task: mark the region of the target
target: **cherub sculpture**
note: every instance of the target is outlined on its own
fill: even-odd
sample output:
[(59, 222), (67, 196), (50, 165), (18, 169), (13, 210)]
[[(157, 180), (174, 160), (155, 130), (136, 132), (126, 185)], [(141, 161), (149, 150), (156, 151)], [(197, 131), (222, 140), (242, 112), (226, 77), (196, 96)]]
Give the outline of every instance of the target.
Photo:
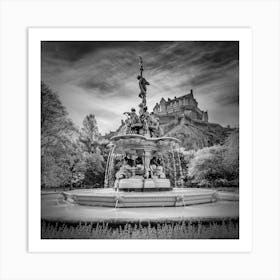
[(116, 179), (120, 179), (129, 178), (131, 175), (131, 167), (128, 163), (128, 161), (125, 157), (123, 160), (123, 162), (119, 170), (116, 174), (116, 176), (115, 174)]
[(149, 130), (151, 137), (157, 137), (161, 136), (160, 130), (159, 119), (155, 116), (154, 112), (150, 112), (152, 113), (149, 115), (148, 127), (149, 125)]
[(131, 110), (131, 112), (125, 112), (124, 115), (125, 113), (128, 117), (127, 125), (128, 127), (128, 133), (137, 134), (139, 134), (139, 130), (142, 126), (141, 122), (137, 114), (136, 115), (136, 111), (133, 107)]

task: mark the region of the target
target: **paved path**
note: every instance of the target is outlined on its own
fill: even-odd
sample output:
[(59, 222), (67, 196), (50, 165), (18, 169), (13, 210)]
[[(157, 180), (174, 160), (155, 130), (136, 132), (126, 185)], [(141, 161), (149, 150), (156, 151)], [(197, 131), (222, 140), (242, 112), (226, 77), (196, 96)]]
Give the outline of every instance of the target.
[(124, 222), (128, 221), (132, 222), (145, 221), (173, 221), (214, 218), (223, 218), (230, 217), (234, 218), (239, 217), (239, 201), (218, 201), (214, 203), (194, 205), (193, 206), (177, 207), (161, 207), (139, 208), (116, 208), (84, 206), (73, 204), (64, 201), (62, 195), (58, 194), (43, 194), (41, 197), (41, 214), (43, 219), (55, 221), (76, 222), (82, 221), (83, 222)]

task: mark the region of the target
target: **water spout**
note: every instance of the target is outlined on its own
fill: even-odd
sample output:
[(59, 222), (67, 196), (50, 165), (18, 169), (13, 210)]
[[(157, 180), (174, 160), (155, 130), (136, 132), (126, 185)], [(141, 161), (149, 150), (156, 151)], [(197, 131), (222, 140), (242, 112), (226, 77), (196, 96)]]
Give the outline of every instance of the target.
[[(114, 167), (114, 163), (115, 157), (114, 150), (113, 150), (110, 161), (108, 173), (108, 184), (110, 188), (113, 182), (114, 182), (114, 178), (112, 178), (112, 170), (113, 172)], [(112, 179), (112, 182), (111, 180)]]
[(112, 158), (112, 157), (115, 147), (115, 145), (113, 145), (110, 150), (106, 165), (105, 176), (105, 178), (104, 187), (107, 188), (109, 187), (109, 179), (110, 181), (109, 175), (110, 175), (109, 173), (112, 163), (111, 164)]
[(160, 154), (161, 159), (162, 163), (163, 171), (166, 175), (166, 169), (165, 162), (163, 154)]
[(180, 147), (181, 146), (177, 145), (178, 151), (178, 159), (179, 171), (180, 179), (179, 177), (180, 185), (184, 184), (183, 183), (183, 174), (181, 161), (180, 156)]
[(171, 151), (172, 157), (173, 167), (174, 171), (173, 169), (174, 179), (174, 186), (177, 187), (177, 183), (176, 172), (176, 165), (174, 153), (173, 145), (171, 145)]

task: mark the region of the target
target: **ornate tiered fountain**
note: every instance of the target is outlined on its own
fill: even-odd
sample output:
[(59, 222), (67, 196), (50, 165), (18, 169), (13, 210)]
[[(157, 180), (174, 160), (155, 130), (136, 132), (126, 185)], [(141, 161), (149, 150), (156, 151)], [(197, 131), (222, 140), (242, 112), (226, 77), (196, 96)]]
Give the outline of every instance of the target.
[(153, 113), (149, 113), (146, 99), (148, 82), (143, 76), (144, 71), (142, 58), (139, 56), (140, 73), (137, 77), (139, 84), (140, 91), (139, 96), (141, 100), (139, 107), (139, 113), (133, 108), (128, 112), (123, 113), (128, 117), (120, 129), (118, 134), (110, 139), (110, 151), (106, 167), (104, 188), (100, 189), (71, 191), (73, 192), (64, 193), (65, 200), (84, 205), (115, 207), (183, 206), (192, 204), (212, 202), (216, 200), (215, 192), (210, 190), (193, 190), (182, 188), (182, 171), (179, 152), (180, 142), (177, 138), (163, 136), (160, 127), (158, 118)]
[[(120, 130), (120, 134), (111, 138), (111, 149), (107, 165), (105, 177), (105, 187), (112, 187), (112, 183), (115, 190), (132, 191), (153, 191), (170, 190), (181, 183), (182, 175), (180, 162), (176, 165), (174, 150), (178, 151), (180, 141), (172, 137), (161, 137), (161, 133), (159, 124), (159, 120), (155, 117), (153, 113), (149, 114), (146, 100), (147, 88), (145, 87), (149, 84), (143, 76), (143, 64), (141, 56), (140, 58), (140, 75), (136, 76), (139, 81), (141, 103), (139, 105), (139, 116), (133, 107), (130, 112), (125, 112), (127, 119)], [(120, 166), (112, 181), (112, 170), (116, 170), (114, 162), (118, 157)], [(172, 168), (173, 177), (172, 183), (167, 176)], [(170, 169), (170, 156), (173, 167)], [(178, 156), (178, 162), (181, 158)]]

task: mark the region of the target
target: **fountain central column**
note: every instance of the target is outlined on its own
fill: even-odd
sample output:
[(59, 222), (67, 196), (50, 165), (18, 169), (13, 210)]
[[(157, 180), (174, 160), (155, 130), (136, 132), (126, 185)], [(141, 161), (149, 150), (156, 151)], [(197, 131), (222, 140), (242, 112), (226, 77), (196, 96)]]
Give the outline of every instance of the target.
[(144, 167), (145, 173), (144, 177), (147, 178), (149, 178), (150, 165), (151, 157), (152, 155), (151, 150), (149, 150), (145, 149), (144, 152)]

